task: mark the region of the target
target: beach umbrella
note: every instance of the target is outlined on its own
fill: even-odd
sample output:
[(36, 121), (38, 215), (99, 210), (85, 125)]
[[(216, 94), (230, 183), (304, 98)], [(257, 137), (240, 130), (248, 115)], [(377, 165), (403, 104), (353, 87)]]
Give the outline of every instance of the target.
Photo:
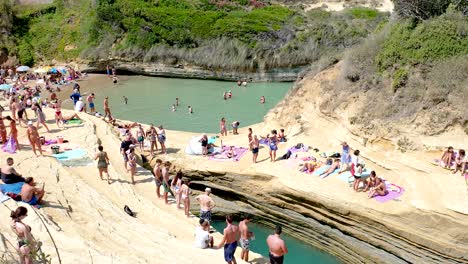
[(47, 69), (43, 68), (39, 68), (39, 69), (34, 70), (34, 73), (47, 73)]
[(21, 66), (17, 68), (16, 71), (19, 72), (26, 72), (30, 70), (30, 67), (26, 66)]
[(54, 73), (58, 73), (58, 70), (55, 68), (51, 68), (48, 72)]
[(1, 84), (0, 86), (0, 90), (9, 90), (13, 87), (9, 84)]

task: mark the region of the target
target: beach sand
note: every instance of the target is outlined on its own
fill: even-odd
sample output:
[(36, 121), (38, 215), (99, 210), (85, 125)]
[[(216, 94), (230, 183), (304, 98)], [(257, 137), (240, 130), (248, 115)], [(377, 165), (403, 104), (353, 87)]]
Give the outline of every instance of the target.
[[(30, 213), (25, 222), (32, 226), (33, 234), (43, 242), (43, 251), (52, 256), (53, 263), (58, 263), (58, 256), (54, 247), (54, 240), (63, 263), (223, 263), (223, 250), (201, 250), (194, 247), (193, 236), (197, 218), (187, 218), (173, 205), (167, 206), (155, 196), (155, 186), (150, 173), (139, 166), (135, 186), (129, 185), (130, 175), (124, 171), (122, 159), (119, 153), (120, 141), (113, 128), (99, 118), (85, 114), (79, 114), (86, 121), (81, 125), (68, 125), (66, 130), (57, 130), (51, 119), (53, 115), (52, 109), (45, 109), (53, 133), (40, 133), (48, 139), (61, 136), (86, 150), (89, 157), (93, 157), (99, 142), (109, 154), (111, 165), (109, 170), (113, 182), (109, 185), (99, 179), (95, 163), (82, 167), (64, 167), (53, 157), (35, 157), (29, 149), (13, 155), (0, 152), (1, 161), (12, 155), (19, 172), (26, 176), (33, 176), (41, 182), (46, 182), (46, 206), (35, 213)], [(468, 209), (467, 188), (462, 177), (451, 173), (430, 163), (433, 158), (439, 158), (440, 152), (416, 152), (402, 153), (396, 150), (393, 144), (383, 141), (364, 146), (360, 139), (353, 136), (335, 120), (318, 114), (313, 104), (308, 104), (305, 98), (313, 98), (317, 79), (305, 79), (304, 84), (305, 94), (296, 97), (292, 106), (280, 105), (269, 113), (263, 123), (252, 126), (255, 134), (264, 136), (273, 128), (280, 129), (281, 112), (301, 109), (301, 122), (307, 121), (307, 130), (297, 125), (295, 116), (290, 117), (290, 125), (285, 128), (290, 142), (280, 144), (277, 156), (283, 155), (290, 146), (301, 143), (318, 148), (322, 151), (340, 151), (340, 142), (345, 139), (353, 148), (359, 148), (367, 166), (376, 171), (378, 175), (406, 189), (405, 193), (397, 200), (380, 203), (363, 193), (355, 193), (347, 184), (335, 177), (322, 179), (298, 172), (296, 168), (286, 166), (287, 161), (269, 162), (267, 148), (261, 148), (257, 164), (251, 163), (251, 153), (247, 153), (239, 162), (220, 162), (209, 160), (205, 157), (185, 155), (185, 149), (190, 139), (200, 134), (177, 131), (167, 131), (167, 146), (170, 154), (157, 156), (164, 160), (170, 160), (178, 167), (200, 171), (229, 172), (240, 174), (267, 174), (276, 178), (267, 188), (285, 186), (335, 204), (337, 208), (377, 219), (382, 223), (408, 233), (410, 237), (420, 237), (439, 245), (448, 245), (458, 252), (468, 252), (467, 243), (456, 243), (455, 238), (461, 241), (465, 240), (462, 234), (468, 225)], [(6, 223), (9, 210), (23, 204), (9, 200), (0, 207), (0, 213), (4, 220), (0, 230), (6, 241), (0, 250), (15, 254), (12, 246), (16, 239)], [(241, 128), (238, 135), (230, 134), (222, 140), (225, 145), (247, 146), (247, 128)], [(444, 220), (436, 224), (424, 220), (434, 214), (458, 225), (446, 226)], [(125, 204), (138, 213), (137, 218), (129, 217), (123, 210)], [(266, 263), (263, 258), (253, 254), (254, 263)], [(26, 143), (23, 127), (20, 131), (21, 142)], [(445, 139), (441, 138), (433, 144), (442, 144)], [(454, 142), (460, 145), (466, 146), (466, 142)], [(219, 241), (221, 235), (217, 234), (215, 240)], [(28, 109), (30, 117), (35, 115)]]

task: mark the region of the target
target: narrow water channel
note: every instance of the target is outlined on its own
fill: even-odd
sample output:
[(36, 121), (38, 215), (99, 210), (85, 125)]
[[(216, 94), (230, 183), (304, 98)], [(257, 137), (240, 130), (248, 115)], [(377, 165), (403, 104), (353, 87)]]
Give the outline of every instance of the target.
[[(283, 232), (282, 237), (286, 243), (289, 251), (285, 258), (284, 264), (310, 264), (314, 263), (323, 264), (334, 264), (341, 263), (337, 258), (325, 252), (311, 246), (289, 235), (285, 232)], [(268, 256), (268, 248), (266, 244), (266, 240), (267, 236), (273, 233), (273, 229), (265, 226), (253, 223), (249, 223), (249, 227), (252, 232), (254, 232), (255, 240), (251, 242), (251, 250), (264, 256)], [(211, 224), (218, 232), (222, 233), (226, 225), (226, 223), (222, 221), (215, 221)]]

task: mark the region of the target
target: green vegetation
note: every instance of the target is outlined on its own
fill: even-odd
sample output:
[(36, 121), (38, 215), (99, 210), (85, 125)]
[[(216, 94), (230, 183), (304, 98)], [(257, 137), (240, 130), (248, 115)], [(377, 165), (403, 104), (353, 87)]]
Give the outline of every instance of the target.
[[(65, 61), (80, 58), (94, 60), (120, 57), (127, 60), (176, 64), (191, 64), (208, 68), (229, 69), (248, 71), (259, 69), (304, 66), (319, 60), (324, 56), (339, 57), (343, 50), (360, 42), (381, 23), (387, 19), (388, 14), (379, 13), (374, 10), (365, 8), (356, 8), (346, 11), (333, 13), (319, 10), (313, 10), (307, 13), (280, 5), (270, 4), (266, 1), (233, 0), (229, 1), (201, 0), (158, 0), (154, 1), (136, 0), (80, 0), (74, 1), (54, 0), (53, 4), (20, 8), (14, 6), (11, 13), (14, 24), (8, 23), (14, 36), (14, 42), (1, 41), (0, 47), (5, 47), (10, 55), (16, 55), (22, 64), (30, 64), (53, 59)], [(6, 3), (10, 0), (0, 0)]]

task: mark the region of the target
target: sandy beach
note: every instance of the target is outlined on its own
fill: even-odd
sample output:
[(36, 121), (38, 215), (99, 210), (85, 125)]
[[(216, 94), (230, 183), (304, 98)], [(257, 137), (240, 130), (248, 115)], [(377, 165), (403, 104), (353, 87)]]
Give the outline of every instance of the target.
[[(255, 134), (264, 136), (272, 129), (285, 128), (289, 141), (279, 145), (278, 157), (285, 153), (288, 148), (300, 143), (325, 151), (340, 151), (340, 143), (345, 140), (353, 149), (360, 149), (367, 166), (376, 171), (378, 175), (405, 189), (404, 194), (396, 200), (383, 203), (367, 198), (367, 194), (354, 192), (346, 183), (336, 177), (322, 179), (299, 172), (296, 167), (287, 166), (287, 161), (269, 162), (267, 148), (260, 148), (259, 164), (252, 164), (250, 151), (238, 162), (217, 162), (204, 157), (184, 154), (189, 139), (200, 134), (177, 131), (167, 131), (169, 154), (158, 154), (158, 158), (171, 161), (180, 169), (251, 175), (271, 175), (273, 179), (263, 188), (272, 189), (290, 188), (316, 199), (338, 210), (343, 210), (375, 220), (384, 226), (391, 226), (412, 243), (419, 242), (443, 255), (450, 255), (467, 261), (468, 239), (466, 232), (468, 216), (467, 187), (463, 178), (429, 163), (432, 159), (439, 158), (441, 151), (434, 151), (448, 142), (456, 148), (468, 145), (466, 135), (460, 142), (460, 131), (454, 130), (438, 137), (420, 139), (425, 142), (431, 142), (434, 150), (403, 153), (397, 150), (391, 141), (376, 141), (365, 144), (337, 121), (317, 112), (315, 106), (303, 98), (313, 98), (320, 92), (317, 88), (323, 79), (333, 78), (336, 73), (333, 69), (324, 72), (313, 78), (305, 79), (297, 94), (288, 98), (287, 104), (282, 102), (266, 116), (263, 123), (251, 126)], [(26, 177), (33, 176), (46, 184), (45, 206), (38, 211), (26, 206), (31, 212), (25, 222), (31, 225), (35, 237), (43, 242), (42, 250), (51, 255), (52, 263), (223, 263), (223, 250), (201, 250), (194, 247), (193, 234), (198, 220), (194, 217), (188, 219), (173, 204), (168, 206), (156, 198), (153, 178), (150, 172), (138, 166), (135, 186), (130, 184), (130, 175), (124, 170), (122, 159), (119, 153), (120, 140), (116, 133), (116, 129), (97, 117), (82, 113), (83, 124), (68, 125), (64, 130), (56, 130), (51, 109), (44, 109), (52, 132), (47, 134), (43, 128), (39, 132), (48, 140), (61, 136), (85, 150), (89, 158), (93, 158), (100, 143), (109, 154), (111, 166), (109, 170), (112, 180), (110, 185), (100, 180), (94, 161), (87, 166), (64, 166), (49, 154), (36, 158), (28, 146), (24, 128), (20, 128), (20, 142), (25, 149), (12, 155), (0, 151), (0, 158), (14, 157), (17, 170)], [(0, 228), (4, 241), (0, 249), (7, 258), (16, 258), (14, 233), (4, 223)], [(238, 135), (231, 134), (222, 138), (224, 144), (247, 147), (247, 128), (241, 128)], [(80, 82), (83, 94), (96, 89), (103, 80), (102, 75)], [(5, 223), (10, 210), (24, 204), (8, 200), (0, 208)], [(122, 209), (126, 204), (138, 214), (136, 218), (129, 217)], [(267, 263), (261, 256), (253, 254), (253, 263)], [(294, 109), (301, 109), (299, 118), (290, 114)], [(343, 231), (354, 229), (352, 226), (342, 226)], [(68, 98), (68, 91), (61, 92), (62, 98)], [(221, 234), (215, 234), (215, 241), (219, 241)], [(303, 155), (319, 155), (311, 151)], [(35, 116), (29, 109), (28, 116)], [(73, 113), (65, 109), (65, 115)]]

